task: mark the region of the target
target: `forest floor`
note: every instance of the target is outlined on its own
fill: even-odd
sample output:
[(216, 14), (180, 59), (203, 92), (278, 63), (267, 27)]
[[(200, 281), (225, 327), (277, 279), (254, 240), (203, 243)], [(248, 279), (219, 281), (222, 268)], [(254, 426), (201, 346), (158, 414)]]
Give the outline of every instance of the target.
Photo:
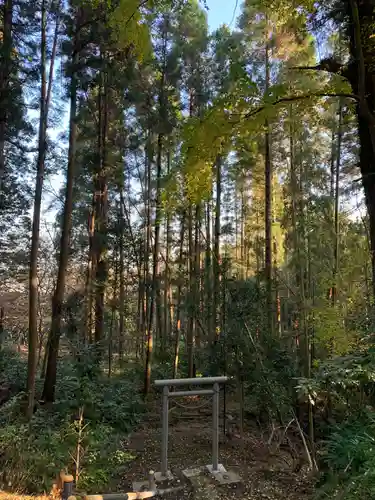
[[(244, 428), (243, 439), (238, 437), (220, 439), (219, 460), (227, 470), (236, 472), (242, 479), (242, 485), (235, 489), (219, 485), (208, 477), (202, 484), (201, 492), (191, 487), (182, 474), (183, 469), (200, 467), (212, 463), (211, 451), (212, 441), (211, 412), (210, 405), (202, 410), (182, 410), (171, 402), (169, 421), (168, 465), (176, 479), (173, 485), (183, 486), (183, 491), (167, 495), (172, 500), (225, 500), (238, 497), (249, 500), (304, 500), (311, 499), (313, 494), (313, 483), (304, 464), (298, 472), (294, 472), (294, 464), (291, 454), (276, 443), (268, 445), (268, 436), (263, 436), (256, 426)], [(157, 400), (141, 427), (129, 436), (129, 440), (123, 446), (137, 457), (124, 468), (122, 489), (131, 491), (132, 482), (145, 480), (150, 470), (159, 471), (160, 467), (161, 420), (160, 416), (161, 404)], [(191, 402), (187, 406), (194, 408), (195, 404)]]

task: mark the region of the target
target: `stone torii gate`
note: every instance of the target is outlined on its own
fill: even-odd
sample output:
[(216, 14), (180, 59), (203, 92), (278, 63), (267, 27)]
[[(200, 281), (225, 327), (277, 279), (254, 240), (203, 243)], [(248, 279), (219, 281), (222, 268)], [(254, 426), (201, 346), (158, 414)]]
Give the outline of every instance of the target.
[[(207, 469), (217, 478), (220, 480), (220, 475), (226, 472), (223, 466), (219, 462), (219, 406), (220, 384), (226, 383), (228, 379), (227, 375), (217, 377), (205, 377), (178, 379), (156, 380), (154, 386), (163, 388), (162, 399), (162, 431), (161, 454), (161, 471), (155, 474), (156, 481), (162, 481), (174, 478), (168, 468), (168, 424), (169, 402), (169, 397), (182, 397), (195, 395), (206, 396), (212, 396), (212, 464), (207, 465)], [(189, 390), (177, 391), (170, 391), (170, 387), (193, 386), (202, 386), (200, 385), (210, 386), (210, 389), (205, 389), (193, 388)]]

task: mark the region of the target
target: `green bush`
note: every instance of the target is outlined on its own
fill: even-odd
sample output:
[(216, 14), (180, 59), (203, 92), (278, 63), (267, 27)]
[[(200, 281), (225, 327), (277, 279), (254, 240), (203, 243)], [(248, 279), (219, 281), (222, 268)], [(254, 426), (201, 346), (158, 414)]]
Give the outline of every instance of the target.
[(9, 386), (13, 394), (17, 393), (25, 388), (26, 383), (27, 365), (26, 361), (20, 357), (19, 353), (4, 348), (0, 350), (0, 387), (5, 386)]
[(253, 279), (241, 281), (228, 282), (228, 292), (226, 298), (226, 322), (219, 340), (214, 348), (210, 350), (206, 364), (209, 368), (211, 376), (225, 373), (237, 379), (242, 378), (244, 385), (245, 409), (260, 418), (273, 419), (283, 419), (290, 418), (291, 410), (294, 400), (294, 394), (295, 380), (298, 372), (296, 364), (285, 346), (285, 341), (274, 335), (268, 330), (266, 290)]
[(359, 498), (365, 500), (375, 498), (375, 419), (368, 413), (362, 413), (333, 428), (330, 436), (324, 444), (321, 454), (321, 460), (327, 470), (322, 475), (318, 492), (318, 498), (325, 498), (329, 496), (343, 500), (354, 500)]
[[(62, 360), (58, 369), (58, 382), (56, 388), (56, 402), (51, 406), (38, 408), (30, 422), (25, 421), (22, 410), (25, 398), (24, 392), (15, 393), (9, 401), (0, 407), (0, 470), (4, 472), (0, 479), (0, 485), (20, 491), (37, 493), (49, 490), (60, 469), (67, 467), (69, 471), (74, 471), (79, 433), (81, 430), (80, 474), (78, 487), (88, 492), (96, 492), (109, 488), (109, 483), (116, 479), (122, 465), (134, 457), (122, 450), (121, 442), (140, 419), (144, 409), (139, 390), (142, 379), (141, 372), (138, 368), (126, 369), (120, 374), (110, 378), (92, 366), (94, 358), (89, 355), (81, 357), (79, 362)], [(21, 391), (25, 385), (26, 362), (16, 355), (3, 353), (0, 362), (3, 368), (2, 377), (3, 382), (12, 383)], [(83, 421), (80, 423), (80, 411), (83, 411)], [(40, 380), (38, 390), (42, 390)]]
[[(316, 428), (320, 430), (325, 439), (318, 443), (318, 459), (323, 472), (320, 479), (317, 496), (322, 499), (329, 497), (344, 500), (352, 500), (360, 498), (365, 500), (375, 498), (375, 420), (373, 416), (374, 402), (375, 359), (374, 348), (363, 343), (362, 349), (344, 356), (337, 356), (331, 359), (315, 365), (312, 379), (300, 379), (298, 386), (300, 394), (312, 401), (315, 406)], [(322, 409), (329, 412), (329, 419), (336, 424), (329, 426), (319, 419), (319, 413)]]

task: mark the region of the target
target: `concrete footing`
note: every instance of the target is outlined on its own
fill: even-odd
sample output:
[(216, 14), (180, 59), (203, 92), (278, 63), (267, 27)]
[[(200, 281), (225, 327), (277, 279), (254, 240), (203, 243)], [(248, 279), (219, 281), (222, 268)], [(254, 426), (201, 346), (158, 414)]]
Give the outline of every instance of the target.
[(197, 467), (199, 468), (194, 468), (184, 469), (182, 472), (183, 476), (187, 479), (189, 480), (194, 477), (196, 477), (203, 473), (205, 469), (205, 467)]
[(228, 485), (241, 483), (241, 479), (240, 476), (233, 471), (227, 471), (223, 465), (219, 463), (218, 467), (218, 471), (213, 470), (213, 466), (211, 465), (207, 465), (206, 467), (207, 469), (217, 482), (221, 485)]
[[(193, 489), (194, 492), (209, 489), (211, 493), (215, 490), (215, 485), (218, 487), (222, 486), (237, 489), (243, 484), (241, 478), (234, 470), (227, 471), (223, 465), (219, 463), (217, 471), (213, 470), (213, 466), (211, 465), (190, 468), (182, 470), (182, 474)], [(166, 488), (165, 492), (183, 488), (183, 484), (178, 480), (179, 474), (175, 477), (169, 470), (165, 476), (160, 472), (154, 473), (154, 478), (156, 486), (156, 490), (161, 492), (160, 488)], [(150, 480), (146, 481), (138, 482), (133, 482), (133, 491), (144, 491), (150, 489)]]
[(159, 472), (153, 473), (153, 482), (156, 484), (150, 484), (150, 479), (142, 481), (136, 481), (132, 483), (133, 491), (144, 491), (152, 489), (159, 489), (158, 487), (161, 483), (170, 482), (174, 480), (175, 478), (171, 472), (172, 471), (168, 471), (166, 476)]
[(161, 472), (155, 472), (155, 479), (156, 483), (160, 483), (166, 481), (171, 481), (175, 479), (173, 475), (169, 469), (166, 474), (164, 474)]

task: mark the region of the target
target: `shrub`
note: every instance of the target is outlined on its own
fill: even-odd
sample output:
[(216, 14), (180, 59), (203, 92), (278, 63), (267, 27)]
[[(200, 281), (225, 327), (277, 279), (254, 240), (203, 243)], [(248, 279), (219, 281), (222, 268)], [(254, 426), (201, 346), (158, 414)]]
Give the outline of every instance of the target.
[[(49, 407), (39, 407), (28, 424), (23, 418), (22, 404), (26, 395), (22, 392), (15, 393), (9, 401), (0, 407), (0, 469), (3, 473), (2, 481), (3, 485), (19, 491), (34, 493), (49, 491), (59, 469), (67, 467), (69, 471), (74, 471), (79, 433), (81, 440), (79, 488), (94, 492), (108, 487), (108, 483), (116, 477), (123, 463), (132, 459), (131, 455), (122, 450), (121, 442), (129, 431), (138, 423), (144, 409), (139, 390), (141, 375), (140, 370), (126, 369), (120, 374), (110, 379), (90, 365), (94, 360), (89, 354), (78, 362), (64, 360), (59, 365), (55, 404)], [(8, 359), (4, 353), (0, 359), (3, 369), (2, 380), (11, 383), (20, 390), (24, 387), (26, 368), (26, 361), (11, 353)], [(83, 409), (83, 422), (80, 422), (79, 415)]]
[(322, 461), (328, 470), (323, 474), (318, 492), (318, 498), (325, 498), (329, 495), (342, 500), (368, 499), (375, 498), (375, 419), (368, 413), (362, 413), (353, 418), (333, 428), (330, 436), (324, 444), (322, 454)]

